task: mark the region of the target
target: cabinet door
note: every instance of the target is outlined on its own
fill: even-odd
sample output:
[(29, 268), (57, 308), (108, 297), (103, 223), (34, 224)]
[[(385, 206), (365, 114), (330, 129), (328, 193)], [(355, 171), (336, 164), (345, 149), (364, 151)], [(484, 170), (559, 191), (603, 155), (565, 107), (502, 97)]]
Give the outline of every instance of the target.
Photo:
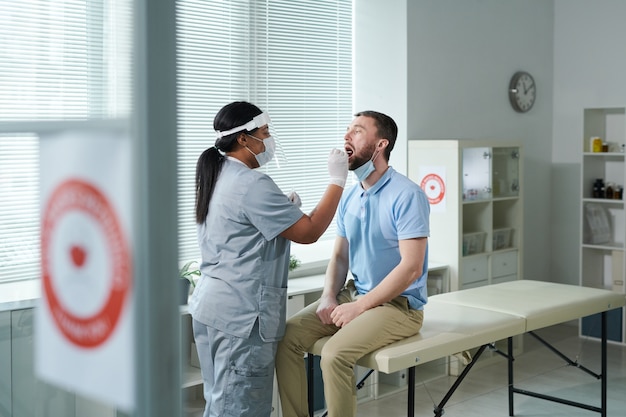
[(470, 285), (474, 286), (483, 285), (488, 283), (488, 261), (487, 256), (479, 256), (475, 257), (469, 258), (463, 260), (462, 263), (460, 280), (462, 284), (462, 288), (466, 288)]
[(497, 147), (493, 148), (492, 169), (492, 189), (494, 198), (503, 197), (519, 196), (519, 163), (520, 153), (518, 147)]
[(0, 312), (0, 416), (12, 416), (11, 397), (11, 324), (10, 320), (11, 314), (9, 310), (5, 312)]
[(305, 297), (304, 293), (299, 295), (287, 296), (286, 317), (288, 318), (292, 316), (303, 308), (305, 307)]
[(11, 343), (12, 356), (11, 365), (16, 372), (12, 372), (12, 397), (13, 417), (52, 416), (59, 416), (68, 417), (75, 416), (75, 402), (74, 395), (40, 381), (34, 376), (33, 309), (11, 311), (12, 338)]
[(474, 148), (467, 148), (463, 149), (463, 154), (462, 158), (463, 164), (462, 178), (463, 188), (463, 199), (467, 201), (489, 199), (491, 198), (491, 179), (490, 168), (491, 150), (487, 147), (478, 147)]
[(492, 255), (492, 276), (494, 279), (496, 278), (513, 275), (516, 275), (518, 266), (518, 251), (508, 251), (510, 252), (498, 253)]

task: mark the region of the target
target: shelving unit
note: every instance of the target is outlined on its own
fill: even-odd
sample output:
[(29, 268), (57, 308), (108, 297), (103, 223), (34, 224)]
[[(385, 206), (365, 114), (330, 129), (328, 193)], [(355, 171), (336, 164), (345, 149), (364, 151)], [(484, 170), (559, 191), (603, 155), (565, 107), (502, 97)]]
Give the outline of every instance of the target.
[(513, 280), (522, 278), (522, 160), (521, 147), (518, 143), (474, 140), (410, 140), (408, 147), (408, 176), (425, 190), (431, 202), (429, 250), (430, 257), (448, 265), (451, 291)]
[[(429, 257), (449, 266), (450, 291), (465, 289), (514, 280), (522, 278), (523, 217), (522, 148), (518, 143), (489, 140), (449, 139), (443, 140), (425, 139), (408, 141), (408, 176), (426, 191), (431, 204), (429, 248)], [(458, 360), (451, 359), (447, 370), (449, 375), (458, 375), (465, 366)], [(476, 366), (485, 366), (498, 356), (494, 351), (488, 351)], [(515, 354), (521, 352), (523, 343), (521, 337), (515, 337), (514, 342)], [(496, 341), (496, 348), (506, 352), (506, 341)]]
[[(620, 293), (625, 293), (624, 244), (626, 237), (624, 196), (622, 192), (621, 198), (607, 198), (606, 190), (594, 193), (594, 183), (600, 178), (605, 185), (611, 184), (622, 187), (626, 186), (625, 156), (622, 145), (626, 144), (626, 107), (617, 108), (591, 108), (583, 110), (583, 130), (581, 172), (581, 206), (580, 285), (589, 287), (610, 289)], [(626, 344), (624, 308), (608, 311), (608, 339), (613, 342)], [(600, 337), (600, 315), (595, 315), (581, 319), (580, 334), (585, 336)], [(607, 152), (593, 152), (591, 138), (598, 137), (608, 146)]]

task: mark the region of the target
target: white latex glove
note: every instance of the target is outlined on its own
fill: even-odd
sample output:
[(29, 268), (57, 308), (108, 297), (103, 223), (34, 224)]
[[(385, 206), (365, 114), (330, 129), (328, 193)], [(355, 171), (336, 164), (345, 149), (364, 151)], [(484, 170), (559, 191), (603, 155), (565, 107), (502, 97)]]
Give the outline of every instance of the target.
[(345, 187), (346, 180), (348, 173), (348, 157), (346, 153), (342, 150), (336, 148), (331, 150), (328, 160), (328, 170), (330, 177), (329, 183), (335, 184), (341, 187)]
[(302, 206), (302, 202), (300, 197), (299, 196), (295, 191), (291, 191), (287, 196), (291, 202), (299, 208)]

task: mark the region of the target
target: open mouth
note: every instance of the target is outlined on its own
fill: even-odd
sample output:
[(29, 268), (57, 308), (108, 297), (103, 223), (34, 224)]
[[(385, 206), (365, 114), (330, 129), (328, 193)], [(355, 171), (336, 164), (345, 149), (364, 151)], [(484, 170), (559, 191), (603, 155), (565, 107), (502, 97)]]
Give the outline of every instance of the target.
[(354, 152), (353, 149), (347, 146), (344, 147), (344, 148), (347, 155), (348, 155), (348, 159), (350, 160)]

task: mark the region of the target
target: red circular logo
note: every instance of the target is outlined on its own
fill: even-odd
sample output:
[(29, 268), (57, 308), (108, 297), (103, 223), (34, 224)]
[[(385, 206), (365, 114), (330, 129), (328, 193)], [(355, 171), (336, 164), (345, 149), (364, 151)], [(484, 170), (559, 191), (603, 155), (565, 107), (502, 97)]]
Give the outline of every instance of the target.
[(443, 199), (445, 195), (445, 185), (442, 179), (439, 175), (430, 173), (426, 175), (422, 180), (420, 186), (425, 192), (428, 198), (430, 204), (433, 205), (440, 203)]
[(42, 285), (54, 323), (68, 340), (79, 347), (94, 348), (105, 342), (115, 329), (118, 323), (131, 287), (132, 268), (129, 248), (116, 214), (106, 197), (92, 184), (76, 179), (71, 179), (63, 182), (54, 190), (45, 207), (42, 220), (41, 237), (42, 259)]

